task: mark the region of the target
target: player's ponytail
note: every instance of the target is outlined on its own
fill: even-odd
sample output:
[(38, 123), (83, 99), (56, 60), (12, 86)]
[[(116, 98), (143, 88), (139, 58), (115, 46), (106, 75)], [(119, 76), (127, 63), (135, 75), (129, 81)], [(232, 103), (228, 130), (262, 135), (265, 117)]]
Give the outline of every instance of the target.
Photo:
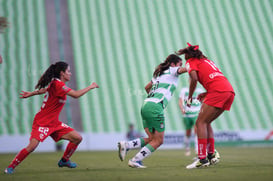
[(54, 63), (56, 64), (51, 64), (49, 67), (43, 74), (40, 78), (36, 86), (35, 85), (35, 89), (39, 89), (44, 88), (51, 82), (52, 78), (60, 78), (60, 73), (61, 71), (65, 72), (68, 66), (69, 65), (65, 62), (61, 62), (62, 61), (58, 62)]
[(188, 43), (188, 47), (187, 47), (183, 49), (178, 50), (176, 53), (178, 55), (179, 55), (185, 54), (185, 59), (187, 60), (191, 58), (197, 58), (199, 59), (204, 58), (208, 58), (204, 55), (203, 54), (201, 50), (199, 50), (199, 46), (197, 45), (192, 45)]
[(168, 69), (170, 67), (171, 63), (177, 64), (176, 63), (183, 60), (178, 56), (174, 54), (172, 54), (168, 56), (163, 63), (159, 64), (156, 68), (153, 74), (153, 77), (156, 78), (158, 76), (162, 75), (164, 71)]

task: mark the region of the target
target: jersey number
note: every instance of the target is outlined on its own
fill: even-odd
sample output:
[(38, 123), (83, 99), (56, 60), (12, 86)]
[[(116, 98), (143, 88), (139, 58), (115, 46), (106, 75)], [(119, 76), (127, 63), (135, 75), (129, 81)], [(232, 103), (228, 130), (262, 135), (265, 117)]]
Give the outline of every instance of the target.
[(159, 85), (159, 81), (156, 81), (156, 83), (152, 85), (152, 87), (149, 93), (148, 98), (151, 97), (155, 96), (154, 95), (155, 90), (157, 89)]
[(216, 66), (214, 62), (206, 60), (204, 61), (206, 62), (216, 71), (220, 71)]
[(38, 131), (44, 134), (45, 135), (47, 135), (49, 130), (49, 128), (47, 127), (39, 127)]
[(42, 108), (44, 108), (46, 103), (47, 102), (49, 97), (49, 93), (47, 92), (46, 91), (44, 98), (43, 103), (41, 107)]

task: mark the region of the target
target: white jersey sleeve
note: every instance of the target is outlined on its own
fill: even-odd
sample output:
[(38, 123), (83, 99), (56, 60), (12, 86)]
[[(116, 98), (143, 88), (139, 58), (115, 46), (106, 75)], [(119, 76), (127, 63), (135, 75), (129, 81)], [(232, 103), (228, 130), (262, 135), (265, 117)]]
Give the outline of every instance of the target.
[(179, 75), (177, 72), (177, 71), (179, 67), (169, 67), (168, 69), (164, 71), (161, 75), (157, 77), (152, 79), (153, 85), (150, 91), (148, 97), (144, 100), (147, 101), (158, 103), (161, 102), (163, 103), (163, 107), (165, 108), (170, 100), (177, 86), (178, 82)]

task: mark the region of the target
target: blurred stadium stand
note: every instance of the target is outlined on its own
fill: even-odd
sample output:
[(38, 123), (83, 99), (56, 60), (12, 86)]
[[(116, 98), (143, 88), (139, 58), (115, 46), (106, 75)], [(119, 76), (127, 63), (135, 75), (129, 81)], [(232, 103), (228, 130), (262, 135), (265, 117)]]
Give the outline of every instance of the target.
[[(83, 133), (101, 134), (126, 134), (128, 123), (134, 123), (137, 129), (142, 131), (142, 123), (140, 113), (141, 104), (146, 95), (144, 87), (151, 79), (154, 68), (169, 54), (186, 46), (186, 42), (199, 45), (204, 54), (217, 64), (233, 85), (236, 93), (235, 101), (231, 111), (225, 113), (212, 124), (217, 132), (223, 131), (255, 133), (262, 133), (256, 136), (260, 139), (273, 129), (273, 95), (271, 91), (273, 89), (272, 62), (273, 26), (272, 22), (273, 12), (273, 2), (269, 0), (256, 1), (252, 0), (160, 0), (80, 0), (55, 0), (52, 13), (60, 13), (57, 5), (67, 4), (68, 17), (66, 19), (70, 26), (73, 56), (70, 61), (75, 70), (75, 83), (77, 88), (82, 88), (94, 81), (100, 85), (100, 89), (91, 92), (79, 99), (79, 106), (73, 113), (74, 117), (80, 117), (80, 120), (73, 120), (73, 123), (80, 121), (80, 128)], [(0, 67), (0, 136), (13, 135), (25, 135), (30, 133), (32, 121), (35, 114), (40, 108), (42, 97), (37, 96), (26, 100), (19, 100), (19, 91), (24, 90), (33, 90), (34, 86), (42, 72), (48, 67), (53, 58), (62, 58), (52, 56), (52, 50), (49, 46), (50, 31), (47, 31), (50, 23), (58, 23), (47, 20), (50, 11), (46, 11), (46, 3), (50, 1), (38, 0), (17, 1), (13, 0), (0, 0), (0, 16), (6, 16), (12, 24), (6, 33), (0, 35), (0, 44), (5, 61)], [(177, 133), (184, 130), (178, 105), (178, 98), (181, 87), (187, 84), (187, 75), (183, 74), (177, 90), (165, 112), (166, 118), (166, 132)], [(64, 56), (70, 52), (65, 51)]]

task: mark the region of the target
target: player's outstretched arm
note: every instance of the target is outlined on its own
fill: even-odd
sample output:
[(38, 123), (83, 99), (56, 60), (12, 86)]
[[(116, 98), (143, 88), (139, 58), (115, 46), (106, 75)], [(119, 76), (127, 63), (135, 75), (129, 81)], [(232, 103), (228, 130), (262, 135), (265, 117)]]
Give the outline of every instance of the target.
[(181, 74), (187, 72), (187, 69), (184, 67), (180, 67), (177, 71), (178, 74)]
[(23, 91), (21, 91), (20, 96), (21, 100), (23, 98), (26, 98), (36, 95), (44, 94), (47, 90), (46, 88), (41, 88), (43, 89), (39, 89), (31, 92)]
[(97, 88), (99, 88), (98, 84), (94, 82), (92, 84), (85, 88), (80, 90), (72, 90), (67, 93), (67, 95), (68, 95), (74, 98), (78, 98), (80, 97), (92, 89)]

